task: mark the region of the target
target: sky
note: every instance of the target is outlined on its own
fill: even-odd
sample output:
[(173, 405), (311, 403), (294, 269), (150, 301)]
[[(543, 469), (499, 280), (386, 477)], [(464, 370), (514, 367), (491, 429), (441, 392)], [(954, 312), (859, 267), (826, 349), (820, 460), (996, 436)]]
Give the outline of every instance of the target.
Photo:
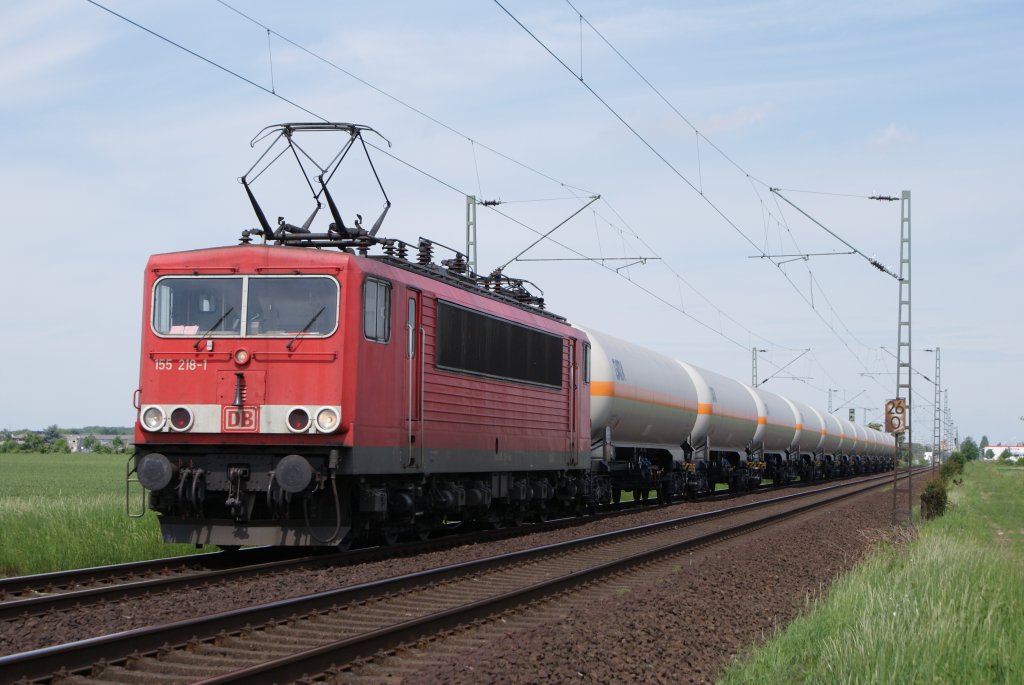
[[(479, 270), (488, 273), (565, 220), (564, 225), (505, 269), (542, 289), (548, 308), (577, 323), (748, 382), (756, 347), (759, 377), (768, 390), (844, 415), (854, 407), (857, 422), (881, 421), (884, 401), (895, 395), (899, 282), (867, 262), (867, 257), (899, 272), (902, 203), (866, 199), (910, 192), (913, 396), (913, 440), (931, 443), (936, 347), (941, 349), (941, 386), (960, 437), (1024, 442), (1021, 288), (1024, 130), (1024, 8), (1013, 0), (826, 3), (797, 0), (670, 2), (613, 0), (347, 3), (190, 0), (174, 2), (39, 0), (0, 5), (0, 189), (6, 226), (0, 256), (0, 428), (132, 424), (139, 369), (143, 270), (149, 254), (233, 244), (256, 221), (239, 180), (263, 150), (249, 143), (265, 125), (322, 119), (371, 125), (374, 163), (393, 206), (380, 233), (414, 243), (420, 235), (459, 249), (465, 241), (466, 194), (503, 203), (478, 212)], [(253, 186), (269, 215), (300, 224), (312, 208), (298, 171), (283, 160)], [(334, 183), (345, 216), (376, 217), (384, 201), (363, 159), (352, 157)], [(339, 141), (317, 135), (309, 150), (328, 157)], [(601, 198), (565, 221), (595, 194)]]

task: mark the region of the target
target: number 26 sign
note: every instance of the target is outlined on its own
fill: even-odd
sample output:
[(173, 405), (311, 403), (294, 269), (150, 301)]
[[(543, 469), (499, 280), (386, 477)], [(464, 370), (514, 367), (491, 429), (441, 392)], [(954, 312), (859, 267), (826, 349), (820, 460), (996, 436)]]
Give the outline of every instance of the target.
[(885, 413), (886, 423), (886, 432), (895, 434), (904, 432), (906, 429), (906, 400), (902, 398), (886, 401)]

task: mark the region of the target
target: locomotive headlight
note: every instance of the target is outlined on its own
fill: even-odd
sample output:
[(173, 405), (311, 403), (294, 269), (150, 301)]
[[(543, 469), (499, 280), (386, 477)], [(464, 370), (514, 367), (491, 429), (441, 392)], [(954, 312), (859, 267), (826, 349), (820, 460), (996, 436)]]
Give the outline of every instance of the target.
[(294, 407), (289, 413), (287, 417), (287, 426), (290, 431), (295, 433), (304, 432), (308, 430), (310, 426), (310, 416), (306, 409), (299, 407)]
[(316, 424), (317, 428), (320, 432), (327, 433), (333, 432), (338, 427), (339, 421), (339, 417), (338, 413), (334, 408), (326, 407), (319, 410), (316, 416)]
[(177, 407), (170, 413), (170, 425), (172, 429), (179, 432), (186, 431), (192, 427), (193, 421), (193, 414), (187, 407)]
[(251, 359), (251, 353), (247, 350), (243, 348), (239, 348), (234, 352), (233, 359), (236, 365), (241, 366), (248, 364)]
[(162, 408), (155, 406), (150, 406), (143, 411), (141, 419), (141, 424), (143, 428), (149, 431), (158, 431), (162, 429), (166, 420), (166, 416)]

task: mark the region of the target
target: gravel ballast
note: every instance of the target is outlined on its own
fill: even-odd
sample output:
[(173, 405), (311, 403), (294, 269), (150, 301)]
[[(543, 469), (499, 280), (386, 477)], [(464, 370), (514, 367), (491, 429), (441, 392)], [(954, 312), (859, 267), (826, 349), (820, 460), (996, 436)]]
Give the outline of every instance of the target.
[[(599, 599), (568, 599), (554, 611), (541, 612), (521, 627), (511, 620), (506, 630), (490, 630), (490, 637), (473, 639), (471, 651), (444, 649), (418, 662), (422, 667), (389, 676), (396, 682), (595, 682), (644, 680), (654, 682), (705, 682), (721, 670), (729, 658), (789, 620), (838, 573), (852, 566), (888, 527), (893, 495), (885, 492), (855, 497), (832, 511), (803, 516), (766, 531), (760, 531), (692, 554), (674, 570)], [(648, 509), (625, 517), (589, 523), (581, 527), (349, 567), (297, 571), (210, 587), (157, 595), (0, 624), (0, 654), (9, 654), (147, 625), (151, 625), (382, 578), (614, 529), (718, 508), (771, 495), (752, 495), (723, 502), (703, 502)]]

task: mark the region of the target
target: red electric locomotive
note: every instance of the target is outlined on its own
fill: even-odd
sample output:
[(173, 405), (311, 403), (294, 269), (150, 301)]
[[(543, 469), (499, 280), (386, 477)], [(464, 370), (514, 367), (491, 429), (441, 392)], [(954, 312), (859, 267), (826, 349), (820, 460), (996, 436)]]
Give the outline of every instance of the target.
[[(165, 541), (230, 546), (246, 544), (347, 546), (353, 539), (377, 537), (389, 542), (404, 532), (423, 535), (451, 520), (473, 520), (499, 525), (587, 503), (590, 438), (586, 336), (553, 314), (519, 282), (503, 276), (481, 277), (467, 271), (461, 253), (440, 265), (432, 263), (433, 243), (423, 240), (416, 246), (378, 237), (358, 226), (345, 228), (322, 175), (317, 177), (335, 220), (324, 234), (284, 223), (272, 230), (250, 191), (262, 228), (244, 232), (241, 245), (153, 256), (146, 268), (135, 471), (159, 517)], [(279, 126), (287, 145), (298, 130), (341, 130), (349, 134), (349, 147), (367, 128), (344, 124)], [(270, 244), (251, 244), (253, 233)]]

